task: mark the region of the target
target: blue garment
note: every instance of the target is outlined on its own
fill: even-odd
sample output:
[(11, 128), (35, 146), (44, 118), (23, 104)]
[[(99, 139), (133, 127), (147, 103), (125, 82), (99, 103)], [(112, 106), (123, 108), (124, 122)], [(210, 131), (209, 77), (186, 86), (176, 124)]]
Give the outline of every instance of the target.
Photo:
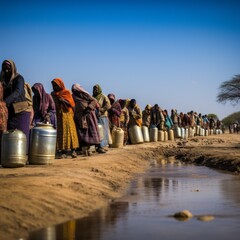
[(98, 123), (100, 123), (103, 127), (103, 136), (104, 134), (103, 140), (100, 141), (100, 147), (104, 147), (108, 145), (109, 141), (108, 130), (109, 126), (108, 122), (108, 118), (105, 116), (101, 116), (100, 118), (99, 116)]
[(165, 126), (169, 129), (171, 129), (173, 125), (172, 119), (167, 115), (165, 118)]
[(19, 74), (14, 78), (10, 84), (3, 83), (4, 89), (4, 102), (5, 100), (7, 107), (12, 106), (12, 103), (15, 102), (19, 102), (24, 101), (26, 100), (25, 96), (24, 85), (24, 78)]

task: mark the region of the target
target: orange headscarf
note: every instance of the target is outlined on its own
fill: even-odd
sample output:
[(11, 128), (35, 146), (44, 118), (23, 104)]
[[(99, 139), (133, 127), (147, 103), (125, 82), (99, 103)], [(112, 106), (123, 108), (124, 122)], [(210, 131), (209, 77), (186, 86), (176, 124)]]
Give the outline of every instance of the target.
[(54, 82), (62, 89), (58, 92), (55, 92), (56, 97), (58, 98), (62, 98), (68, 102), (71, 106), (72, 107), (67, 106), (68, 110), (69, 110), (75, 106), (75, 103), (72, 97), (72, 95), (70, 91), (66, 89), (63, 80), (59, 78), (55, 78), (52, 82)]

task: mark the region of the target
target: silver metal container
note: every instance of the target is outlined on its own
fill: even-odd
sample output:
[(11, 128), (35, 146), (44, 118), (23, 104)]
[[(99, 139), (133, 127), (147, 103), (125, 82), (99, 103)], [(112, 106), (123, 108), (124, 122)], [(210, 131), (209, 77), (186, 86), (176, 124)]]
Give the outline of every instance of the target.
[(133, 126), (132, 125), (129, 129), (129, 135), (131, 142), (131, 144), (134, 144), (143, 143), (143, 137), (141, 129), (142, 128), (136, 125)]
[(185, 139), (185, 128), (182, 127), (181, 130), (181, 138), (184, 139)]
[(181, 138), (181, 128), (180, 127), (176, 127), (174, 130), (175, 139), (176, 138)]
[(43, 165), (52, 164), (54, 159), (55, 159), (56, 145), (56, 141), (57, 133), (56, 131), (51, 124), (39, 123), (37, 123), (37, 124), (31, 131), (30, 147), (28, 160), (29, 164), (38, 165)]
[(26, 136), (22, 131), (18, 130), (11, 130), (2, 134), (1, 151), (1, 161), (2, 167), (7, 167), (11, 168), (22, 167), (26, 165), (27, 158), (26, 154), (27, 142)]

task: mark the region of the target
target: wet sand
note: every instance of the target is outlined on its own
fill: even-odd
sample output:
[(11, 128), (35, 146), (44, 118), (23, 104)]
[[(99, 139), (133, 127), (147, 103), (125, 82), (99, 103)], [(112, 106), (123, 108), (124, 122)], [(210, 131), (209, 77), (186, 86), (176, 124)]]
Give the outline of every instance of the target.
[(216, 168), (232, 172), (237, 175), (240, 171), (240, 135), (232, 134), (225, 134), (205, 137), (195, 137), (186, 141), (179, 140), (164, 142), (147, 143), (136, 145), (129, 145), (121, 149), (111, 149), (105, 154), (95, 154), (89, 157), (80, 156), (76, 159), (67, 159), (55, 160), (53, 165), (47, 166), (28, 166), (21, 168), (0, 168), (0, 184), (1, 188), (0, 203), (0, 238), (5, 240), (12, 239), (26, 238), (30, 231), (36, 230), (51, 225), (82, 217), (87, 215), (94, 210), (105, 206), (112, 200), (120, 197), (131, 181), (136, 175), (143, 172), (150, 167), (154, 159), (158, 160), (165, 157), (174, 156), (182, 161)]

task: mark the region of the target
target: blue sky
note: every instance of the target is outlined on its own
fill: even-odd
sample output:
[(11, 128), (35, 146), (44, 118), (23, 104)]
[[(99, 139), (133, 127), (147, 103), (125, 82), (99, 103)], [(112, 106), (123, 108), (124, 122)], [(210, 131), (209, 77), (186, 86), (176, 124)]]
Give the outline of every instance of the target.
[(225, 0), (160, 1), (149, 0), (129, 1), (71, 1), (17, 1), (13, 0), (1, 3), (0, 26), (1, 31), (0, 44), (0, 60), (13, 59), (17, 66), (19, 73), (32, 85), (37, 82), (42, 82), (48, 92), (52, 92), (51, 80), (56, 77), (61, 77), (69, 89), (73, 83), (78, 83), (91, 93), (93, 85), (99, 84), (105, 94), (114, 93), (117, 98), (135, 98), (143, 110), (146, 105), (158, 103), (162, 108), (169, 111), (173, 108), (181, 112), (195, 111), (202, 114), (215, 113), (221, 119), (232, 113), (240, 110), (240, 106), (224, 105), (216, 102), (216, 97), (220, 84), (240, 73), (240, 1)]

